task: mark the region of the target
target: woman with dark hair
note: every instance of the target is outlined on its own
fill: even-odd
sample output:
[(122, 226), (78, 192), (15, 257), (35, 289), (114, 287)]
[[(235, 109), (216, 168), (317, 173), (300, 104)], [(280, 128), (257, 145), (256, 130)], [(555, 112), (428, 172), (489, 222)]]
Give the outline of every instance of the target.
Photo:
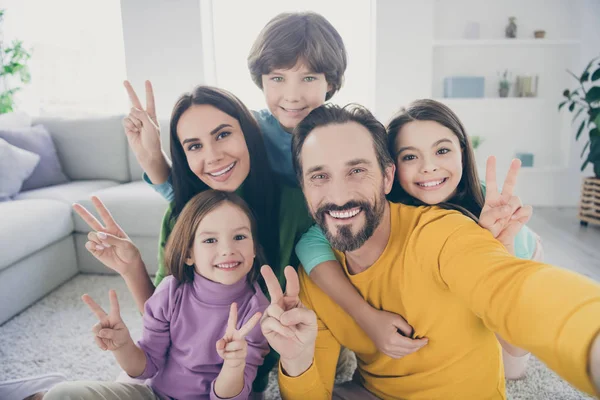
[[(211, 189), (237, 193), (248, 203), (257, 220), (258, 240), (262, 247), (268, 264), (272, 266), (279, 279), (283, 281), (283, 270), (286, 265), (298, 266), (294, 251), (295, 243), (313, 223), (305, 204), (301, 190), (279, 181), (270, 168), (261, 132), (253, 116), (238, 98), (224, 90), (207, 86), (198, 86), (192, 92), (182, 95), (175, 104), (170, 123), (172, 171), (169, 178), (163, 185), (173, 185), (173, 196), (163, 219), (159, 244), (159, 268), (153, 284), (143, 264), (124, 270), (116, 270), (125, 280), (141, 312), (144, 313), (144, 304), (164, 277), (171, 273), (165, 265), (164, 249), (177, 218), (189, 200), (199, 193)], [(132, 89), (127, 87), (135, 107), (131, 112), (143, 122), (141, 136), (147, 138), (158, 137), (158, 128), (152, 120), (152, 115), (143, 110), (140, 103)], [(277, 355), (272, 351), (259, 369), (253, 388), (254, 392), (262, 392), (266, 388), (268, 373), (276, 363)], [(146, 95), (153, 96), (150, 90)], [(154, 99), (148, 98), (152, 105)]]

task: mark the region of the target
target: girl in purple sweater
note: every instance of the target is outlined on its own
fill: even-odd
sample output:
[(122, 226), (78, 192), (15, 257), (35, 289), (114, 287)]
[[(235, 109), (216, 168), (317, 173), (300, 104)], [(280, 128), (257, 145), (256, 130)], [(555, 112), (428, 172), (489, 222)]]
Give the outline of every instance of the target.
[[(258, 368), (270, 348), (257, 323), (269, 303), (257, 283), (262, 257), (259, 244), (252, 239), (256, 236), (256, 225), (251, 212), (245, 202), (235, 193), (207, 190), (197, 195), (187, 203), (177, 221), (167, 244), (165, 257), (171, 273), (160, 284), (152, 296), (145, 304), (142, 338), (136, 346), (120, 316), (118, 300), (114, 290), (109, 291), (110, 310), (108, 314), (86, 294), (82, 298), (100, 320), (93, 328), (96, 343), (102, 350), (111, 350), (120, 366), (133, 378), (150, 379), (149, 384), (114, 382), (70, 382), (57, 385), (45, 395), (44, 400), (75, 398), (80, 399), (247, 399)], [(117, 264), (141, 263), (140, 253), (124, 232), (117, 236), (92, 231), (85, 248), (111, 269)], [(94, 204), (105, 221), (115, 223), (108, 211), (98, 198), (93, 198)], [(88, 220), (96, 219), (84, 208)]]

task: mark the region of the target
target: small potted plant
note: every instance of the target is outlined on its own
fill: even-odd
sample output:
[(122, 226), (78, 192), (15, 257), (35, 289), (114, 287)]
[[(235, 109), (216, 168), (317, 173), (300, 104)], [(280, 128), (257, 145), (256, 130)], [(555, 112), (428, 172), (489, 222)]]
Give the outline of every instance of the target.
[(592, 59), (579, 77), (570, 71), (567, 71), (578, 81), (579, 87), (574, 90), (565, 89), (563, 95), (566, 99), (558, 105), (559, 110), (565, 107), (574, 114), (573, 123), (577, 121), (578, 127), (575, 137), (577, 141), (585, 131), (586, 143), (581, 154), (583, 161), (581, 168), (582, 172), (589, 164), (593, 165), (594, 176), (584, 178), (579, 209), (579, 218), (582, 225), (586, 225), (589, 223), (600, 224), (600, 61), (600, 56)]
[(508, 97), (511, 85), (510, 74), (506, 69), (501, 75), (500, 73), (499, 87), (498, 92), (499, 90), (499, 97), (503, 98)]

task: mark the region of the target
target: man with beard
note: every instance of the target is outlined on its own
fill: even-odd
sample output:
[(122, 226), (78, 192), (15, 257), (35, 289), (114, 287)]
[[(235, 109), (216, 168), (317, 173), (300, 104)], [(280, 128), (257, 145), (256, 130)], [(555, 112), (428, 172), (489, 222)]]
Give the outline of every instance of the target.
[[(404, 316), (414, 329), (412, 338), (426, 338), (428, 344), (418, 351), (395, 360), (380, 352), (348, 314), (313, 283), (302, 268), (297, 274), (290, 267), (286, 270), (287, 288), (285, 294), (267, 266), (262, 271), (273, 301), (261, 320), (262, 330), (273, 348), (280, 353), (279, 384), (283, 399), (361, 398), (446, 399), (505, 399), (505, 383), (500, 349), (494, 331), (518, 346), (530, 351), (579, 389), (594, 395), (600, 386), (600, 286), (580, 275), (541, 263), (515, 258), (488, 232), (460, 213), (433, 207), (414, 207), (387, 202), (385, 195), (391, 190), (395, 167), (387, 150), (385, 129), (366, 109), (323, 106), (312, 111), (295, 129), (293, 143), (294, 162), (310, 211), (330, 241), (347, 277), (364, 298), (374, 307)], [(334, 388), (335, 369), (341, 346), (345, 346), (356, 353), (358, 365), (353, 381)]]

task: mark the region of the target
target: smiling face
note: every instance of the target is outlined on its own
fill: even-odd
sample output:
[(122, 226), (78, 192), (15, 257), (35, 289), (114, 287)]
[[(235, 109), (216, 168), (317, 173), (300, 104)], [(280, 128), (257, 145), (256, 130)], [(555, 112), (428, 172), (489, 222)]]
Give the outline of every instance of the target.
[(437, 204), (448, 200), (453, 197), (461, 180), (463, 171), (461, 146), (457, 137), (450, 129), (434, 121), (412, 121), (402, 127), (396, 138), (395, 146), (397, 179), (404, 190), (410, 195), (427, 204)]
[[(395, 169), (392, 164), (382, 172), (370, 133), (365, 127), (355, 121), (321, 126), (313, 130), (304, 142), (301, 153), (303, 190), (311, 212), (317, 223), (325, 233), (332, 246), (338, 250), (346, 252), (358, 249), (371, 237), (381, 221), (385, 209), (386, 195), (391, 189)], [(332, 150), (336, 151), (336, 156), (332, 158)]]
[(251, 231), (251, 226), (249, 218), (240, 208), (229, 202), (224, 202), (205, 216), (200, 222), (196, 231), (192, 248), (188, 257), (185, 262), (187, 265), (194, 266), (196, 272), (209, 280), (227, 285), (233, 284), (244, 278), (252, 268), (255, 256), (255, 248)]
[(268, 108), (286, 131), (291, 132), (302, 119), (308, 115), (311, 111), (324, 103), (327, 92), (331, 89), (323, 73), (315, 73), (308, 68), (305, 63), (299, 61), (291, 69), (275, 69), (268, 74), (262, 76), (262, 86)]
[(193, 105), (181, 115), (177, 125), (177, 136), (182, 146), (190, 168), (196, 176), (212, 189), (231, 192), (236, 190), (248, 176), (250, 169), (250, 158), (244, 135), (240, 127), (238, 120), (211, 105)]

